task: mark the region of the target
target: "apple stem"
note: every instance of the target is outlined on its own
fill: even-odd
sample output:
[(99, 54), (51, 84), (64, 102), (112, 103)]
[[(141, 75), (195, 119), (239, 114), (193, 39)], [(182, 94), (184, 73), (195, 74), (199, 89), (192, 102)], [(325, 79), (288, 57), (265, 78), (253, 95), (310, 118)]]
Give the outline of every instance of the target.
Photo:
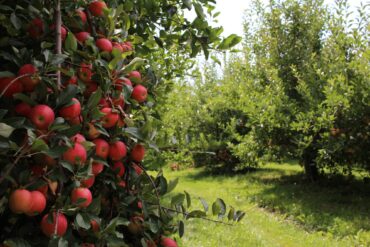
[[(57, 0), (56, 3), (56, 44), (56, 54), (58, 55), (62, 54), (62, 45), (61, 28), (62, 22), (61, 18), (60, 1), (61, 0)], [(59, 90), (61, 87), (61, 71), (60, 73), (61, 66), (62, 65), (58, 64), (57, 78), (57, 83)]]

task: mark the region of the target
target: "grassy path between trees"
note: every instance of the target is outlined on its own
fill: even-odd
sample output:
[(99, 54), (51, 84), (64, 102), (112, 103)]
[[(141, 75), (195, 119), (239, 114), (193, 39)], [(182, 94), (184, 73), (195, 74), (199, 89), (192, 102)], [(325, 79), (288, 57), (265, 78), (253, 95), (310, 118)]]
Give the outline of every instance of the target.
[(302, 179), (302, 168), (295, 164), (274, 164), (270, 163), (255, 171), (240, 175), (228, 176), (210, 175), (203, 169), (192, 169), (173, 172), (166, 169), (165, 176), (169, 179), (180, 178), (179, 184), (172, 194), (185, 190), (192, 195), (192, 207), (202, 208), (197, 196), (202, 196), (210, 204), (218, 197), (224, 199), (225, 203), (246, 212), (246, 216), (239, 224), (232, 226), (218, 224), (198, 219), (192, 219), (186, 223), (185, 235), (180, 242), (180, 246), (193, 247), (221, 247), (276, 246), (370, 246), (370, 183), (365, 184), (360, 180), (349, 181), (341, 177), (332, 178), (316, 184), (312, 184)]

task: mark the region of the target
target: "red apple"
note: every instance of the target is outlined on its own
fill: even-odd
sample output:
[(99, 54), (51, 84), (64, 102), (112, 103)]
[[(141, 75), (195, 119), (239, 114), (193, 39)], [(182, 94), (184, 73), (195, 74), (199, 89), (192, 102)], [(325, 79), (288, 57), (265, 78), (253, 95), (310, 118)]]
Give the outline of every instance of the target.
[(27, 190), (23, 189), (17, 189), (11, 193), (9, 200), (9, 207), (13, 213), (20, 214), (29, 212), (31, 208), (32, 204), (31, 205), (32, 199), (31, 192)]
[(80, 79), (81, 80), (86, 83), (90, 82), (93, 74), (92, 71), (92, 65), (90, 64), (81, 63), (78, 71), (78, 75)]
[(78, 125), (82, 123), (83, 121), (83, 117), (80, 115), (76, 117), (71, 119), (67, 119), (68, 123), (70, 123), (70, 125)]
[[(67, 35), (67, 31), (65, 27), (61, 26), (61, 37), (62, 41), (64, 41)], [(56, 29), (56, 25), (55, 24), (51, 24), (53, 25), (50, 25), (50, 30), (54, 31)]]
[(93, 82), (88, 82), (90, 83), (86, 83), (86, 88), (84, 92), (84, 96), (87, 97), (91, 96), (91, 94), (95, 92), (96, 90), (97, 92), (98, 87), (97, 83)]
[(99, 223), (95, 220), (91, 220), (90, 222), (91, 226), (91, 230), (92, 228), (93, 232), (97, 233), (95, 232), (99, 232), (100, 228), (100, 227)]
[(25, 213), (30, 216), (37, 215), (43, 212), (46, 206), (46, 199), (43, 193), (39, 191), (36, 190), (31, 192), (31, 196), (32, 200), (31, 201), (31, 206), (30, 210)]
[(86, 141), (85, 137), (81, 134), (79, 133), (77, 133), (77, 134), (71, 137), (70, 139), (75, 143), (80, 143), (80, 144)]
[(95, 181), (95, 176), (91, 176), (90, 178), (83, 180), (81, 180), (81, 185), (84, 187), (88, 188), (92, 187)]
[(18, 104), (15, 107), (15, 112), (20, 115), (23, 116), (29, 117), (30, 115), (30, 113), (32, 109), (32, 107), (28, 104), (24, 102), (22, 102)]
[(125, 171), (125, 167), (123, 163), (119, 161), (115, 162), (114, 163), (112, 169), (118, 176), (122, 177), (124, 175)]
[(82, 10), (78, 9), (77, 8), (76, 13), (81, 20), (81, 21), (83, 25), (86, 24), (87, 20), (87, 18), (86, 13)]
[(101, 108), (105, 108), (109, 107), (109, 103), (108, 102), (105, 98), (101, 98), (98, 104)]
[(65, 216), (61, 213), (57, 213), (53, 212), (52, 222), (50, 224), (48, 221), (49, 214), (47, 214), (42, 218), (41, 225), (41, 229), (44, 234), (48, 237), (54, 236), (55, 231), (57, 236), (61, 237), (65, 234), (67, 230), (68, 222)]
[(93, 140), (93, 142), (95, 145), (95, 152), (96, 156), (101, 157), (101, 158), (106, 159), (108, 157), (109, 151), (109, 146), (108, 142), (107, 142), (103, 139), (99, 139), (101, 138)]
[(66, 83), (68, 85), (69, 84), (73, 85), (77, 85), (78, 84), (78, 80), (77, 76), (73, 76), (69, 78)]
[(104, 165), (101, 163), (97, 162), (93, 162), (92, 165), (92, 172), (95, 176), (101, 173), (104, 169)]
[(59, 111), (59, 116), (60, 116), (66, 119), (71, 119), (75, 118), (79, 116), (81, 112), (81, 105), (78, 99), (74, 98), (72, 98), (72, 104), (67, 106), (62, 107)]
[(118, 161), (125, 157), (127, 152), (126, 145), (121, 141), (117, 141), (115, 142), (110, 144), (109, 153), (109, 157), (114, 161)]
[(123, 119), (120, 117), (117, 123), (117, 126), (120, 127), (124, 127), (125, 125), (124, 119)]
[(123, 53), (123, 49), (121, 45), (117, 42), (112, 42), (112, 47), (113, 49), (112, 50), (116, 49), (117, 50), (121, 53)]
[(128, 76), (128, 78), (132, 81), (137, 83), (141, 81), (142, 77), (141, 79), (141, 75), (139, 71), (131, 71)]
[(136, 85), (133, 90), (131, 96), (133, 99), (140, 103), (144, 102), (146, 100), (147, 96), (147, 90), (144, 86), (140, 85)]
[(63, 160), (67, 161), (72, 164), (76, 164), (83, 165), (86, 161), (87, 157), (87, 153), (85, 147), (78, 143), (76, 143), (75, 142), (74, 147), (68, 149), (63, 155)]
[(96, 45), (100, 50), (104, 52), (109, 52), (109, 54), (112, 50), (112, 45), (111, 41), (105, 38), (101, 38), (96, 41)]
[(123, 89), (123, 85), (125, 84), (131, 86), (132, 86), (132, 82), (127, 78), (119, 78), (117, 79), (113, 82), (114, 89), (115, 88), (117, 90), (121, 91)]
[(85, 43), (86, 40), (91, 37), (89, 32), (81, 32), (74, 34), (77, 40), (81, 43)]
[(117, 185), (120, 187), (125, 188), (126, 186), (126, 182), (124, 180), (120, 180), (122, 181), (119, 181)]
[(29, 92), (33, 91), (36, 85), (40, 82), (40, 78), (38, 74), (38, 70), (34, 65), (30, 64), (25, 64), (20, 68), (18, 72), (18, 76), (28, 75), (19, 79), (22, 84), (25, 91)]
[(117, 98), (113, 98), (112, 101), (115, 107), (116, 106), (120, 106), (122, 108), (124, 107), (124, 103), (125, 104), (123, 95), (121, 95)]
[(144, 146), (140, 144), (136, 144), (131, 151), (131, 157), (134, 161), (139, 162), (141, 162), (144, 158), (145, 154), (145, 150)]
[(103, 9), (106, 9), (107, 7), (106, 3), (102, 1), (94, 1), (89, 4), (88, 9), (92, 15), (98, 17), (103, 16), (104, 12), (103, 13)]
[[(71, 195), (71, 202), (81, 208), (85, 208), (87, 207), (91, 204), (92, 200), (92, 196), (91, 192), (88, 188), (80, 187), (81, 188), (76, 188), (72, 190)], [(84, 200), (85, 201), (81, 201), (83, 198)], [(79, 202), (80, 200), (81, 202)]]
[(131, 42), (127, 41), (122, 43), (121, 44), (121, 45), (123, 49), (124, 52), (132, 51), (133, 50), (133, 46), (132, 46)]
[(55, 119), (55, 115), (54, 112), (49, 106), (45, 105), (35, 105), (37, 106), (33, 107), (30, 113), (30, 119), (33, 124), (39, 129), (48, 129), (49, 126), (53, 123)]
[(43, 35), (44, 29), (44, 25), (43, 21), (39, 18), (36, 18), (32, 20), (28, 27), (28, 32), (30, 36), (34, 39), (39, 39)]
[(161, 240), (161, 245), (164, 247), (178, 247), (177, 242), (172, 239), (167, 237), (163, 237)]
[(9, 77), (5, 78), (0, 78), (0, 95), (2, 95), (5, 97), (9, 98), (13, 97), (13, 95), (17, 93), (21, 93), (23, 90), (23, 86), (20, 80), (15, 80), (15, 78), (13, 77)]
[(32, 174), (39, 177), (40, 176), (42, 176), (45, 172), (44, 167), (45, 169), (45, 165), (32, 165), (31, 170)]
[(103, 128), (111, 128), (115, 126), (119, 118), (119, 114), (117, 112), (113, 112), (112, 109), (107, 107), (102, 109), (101, 112), (105, 114), (102, 118), (101, 120)]
[(143, 172), (143, 169), (139, 166), (137, 164), (133, 164), (133, 167), (136, 173), (136, 174), (140, 176)]
[(48, 186), (46, 183), (45, 185), (38, 187), (36, 190), (42, 193), (45, 197), (46, 198), (48, 190)]

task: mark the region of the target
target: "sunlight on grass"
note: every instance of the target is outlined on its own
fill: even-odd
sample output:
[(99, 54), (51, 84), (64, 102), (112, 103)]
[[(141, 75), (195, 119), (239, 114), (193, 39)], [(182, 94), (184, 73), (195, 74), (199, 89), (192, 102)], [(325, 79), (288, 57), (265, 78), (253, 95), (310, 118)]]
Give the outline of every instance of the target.
[(192, 219), (187, 222), (185, 234), (181, 242), (183, 246), (211, 247), (218, 246), (344, 246), (368, 246), (370, 242), (370, 198), (366, 196), (370, 190), (357, 181), (350, 184), (344, 182), (336, 186), (329, 181), (318, 184), (312, 184), (305, 182), (302, 178), (302, 167), (292, 164), (275, 164), (271, 163), (256, 171), (243, 175), (226, 176), (210, 175), (203, 169), (193, 169), (174, 172), (165, 169), (165, 176), (169, 179), (180, 178), (180, 182), (172, 194), (185, 190), (193, 196), (193, 208), (203, 208), (197, 197), (202, 196), (210, 204), (218, 197), (224, 199), (226, 203), (246, 212), (246, 216), (240, 223), (233, 226), (228, 226), (197, 219)]

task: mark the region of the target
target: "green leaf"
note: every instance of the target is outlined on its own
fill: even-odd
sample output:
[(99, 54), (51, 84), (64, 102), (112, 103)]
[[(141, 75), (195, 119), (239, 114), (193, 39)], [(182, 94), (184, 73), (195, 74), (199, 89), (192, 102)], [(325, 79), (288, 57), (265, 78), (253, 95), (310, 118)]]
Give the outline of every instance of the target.
[(9, 137), (14, 130), (14, 128), (4, 123), (0, 123), (0, 136), (7, 138)]
[(185, 191), (184, 191), (186, 198), (187, 204), (187, 208), (190, 208), (191, 204), (191, 198), (189, 193)]
[(89, 99), (87, 105), (88, 109), (92, 109), (96, 107), (98, 104), (102, 96), (102, 91), (100, 87), (99, 86), (98, 90), (93, 93), (92, 94)]
[(68, 32), (66, 39), (64, 43), (65, 43), (65, 50), (67, 50), (69, 52), (73, 52), (77, 50), (77, 41), (75, 37), (72, 32)]
[(234, 219), (235, 221), (239, 222), (244, 218), (245, 214), (245, 212), (241, 211), (238, 210), (235, 214)]
[(135, 57), (129, 64), (124, 67), (122, 71), (124, 72), (122, 73), (127, 73), (132, 71), (141, 66), (144, 64), (145, 64), (146, 60), (138, 57)]
[(199, 198), (199, 199), (201, 202), (203, 206), (205, 212), (208, 212), (209, 207), (208, 204), (204, 198), (200, 197)]
[(235, 213), (235, 209), (232, 207), (231, 206), (228, 214), (228, 218), (229, 222), (230, 220), (234, 220)]
[(76, 95), (78, 91), (78, 87), (75, 85), (68, 85), (67, 88), (64, 89), (59, 96), (56, 101), (57, 107), (59, 107), (68, 104), (72, 102), (72, 97), (73, 99)]
[(205, 17), (205, 16), (202, 5), (198, 3), (194, 2), (193, 5), (195, 9), (195, 11), (197, 15), (200, 19), (204, 19)]
[(167, 191), (167, 193), (171, 192), (177, 185), (179, 181), (179, 178), (175, 178), (174, 180), (170, 180), (168, 184)]
[(21, 100), (21, 101), (30, 105), (33, 106), (37, 105), (37, 102), (36, 102), (30, 98), (30, 97), (26, 95), (21, 93), (16, 93), (18, 94), (14, 94), (13, 97), (15, 99)]
[(59, 164), (63, 166), (61, 167), (63, 167), (69, 171), (73, 173), (74, 173), (74, 171), (73, 166), (69, 163), (64, 161), (60, 161)]
[(55, 66), (60, 64), (64, 62), (67, 57), (68, 59), (68, 56), (64, 54), (53, 54), (51, 58), (50, 64)]
[(183, 0), (183, 6), (184, 6), (189, 10), (193, 9), (192, 8), (192, 5), (191, 0)]
[(46, 144), (44, 140), (40, 139), (36, 139), (32, 144), (31, 149), (34, 151), (45, 151), (49, 149), (48, 145)]
[(185, 195), (180, 193), (172, 197), (171, 201), (171, 205), (175, 206), (178, 205), (182, 205), (185, 199)]
[(91, 227), (90, 223), (90, 219), (86, 216), (88, 215), (83, 215), (80, 213), (79, 212), (76, 216), (75, 220), (75, 224), (80, 227), (84, 229), (89, 229)]
[(31, 246), (26, 240), (19, 238), (13, 238), (15, 239), (11, 239), (5, 240), (3, 244), (10, 247), (31, 247)]
[(19, 30), (21, 27), (22, 26), (21, 21), (16, 15), (14, 12), (13, 12), (10, 17), (11, 22), (16, 29), (17, 30)]
[(0, 78), (7, 77), (14, 77), (15, 76), (12, 72), (8, 71), (1, 71), (0, 74)]
[(180, 220), (179, 223), (178, 229), (179, 233), (179, 237), (182, 238), (184, 234), (185, 230), (185, 226), (183, 221)]
[(195, 218), (201, 218), (206, 216), (206, 213), (203, 211), (199, 210), (196, 210), (192, 211), (186, 215), (186, 219)]
[(228, 49), (234, 46), (239, 43), (242, 39), (241, 37), (235, 34), (232, 34), (226, 38), (219, 44), (217, 48), (223, 50)]

